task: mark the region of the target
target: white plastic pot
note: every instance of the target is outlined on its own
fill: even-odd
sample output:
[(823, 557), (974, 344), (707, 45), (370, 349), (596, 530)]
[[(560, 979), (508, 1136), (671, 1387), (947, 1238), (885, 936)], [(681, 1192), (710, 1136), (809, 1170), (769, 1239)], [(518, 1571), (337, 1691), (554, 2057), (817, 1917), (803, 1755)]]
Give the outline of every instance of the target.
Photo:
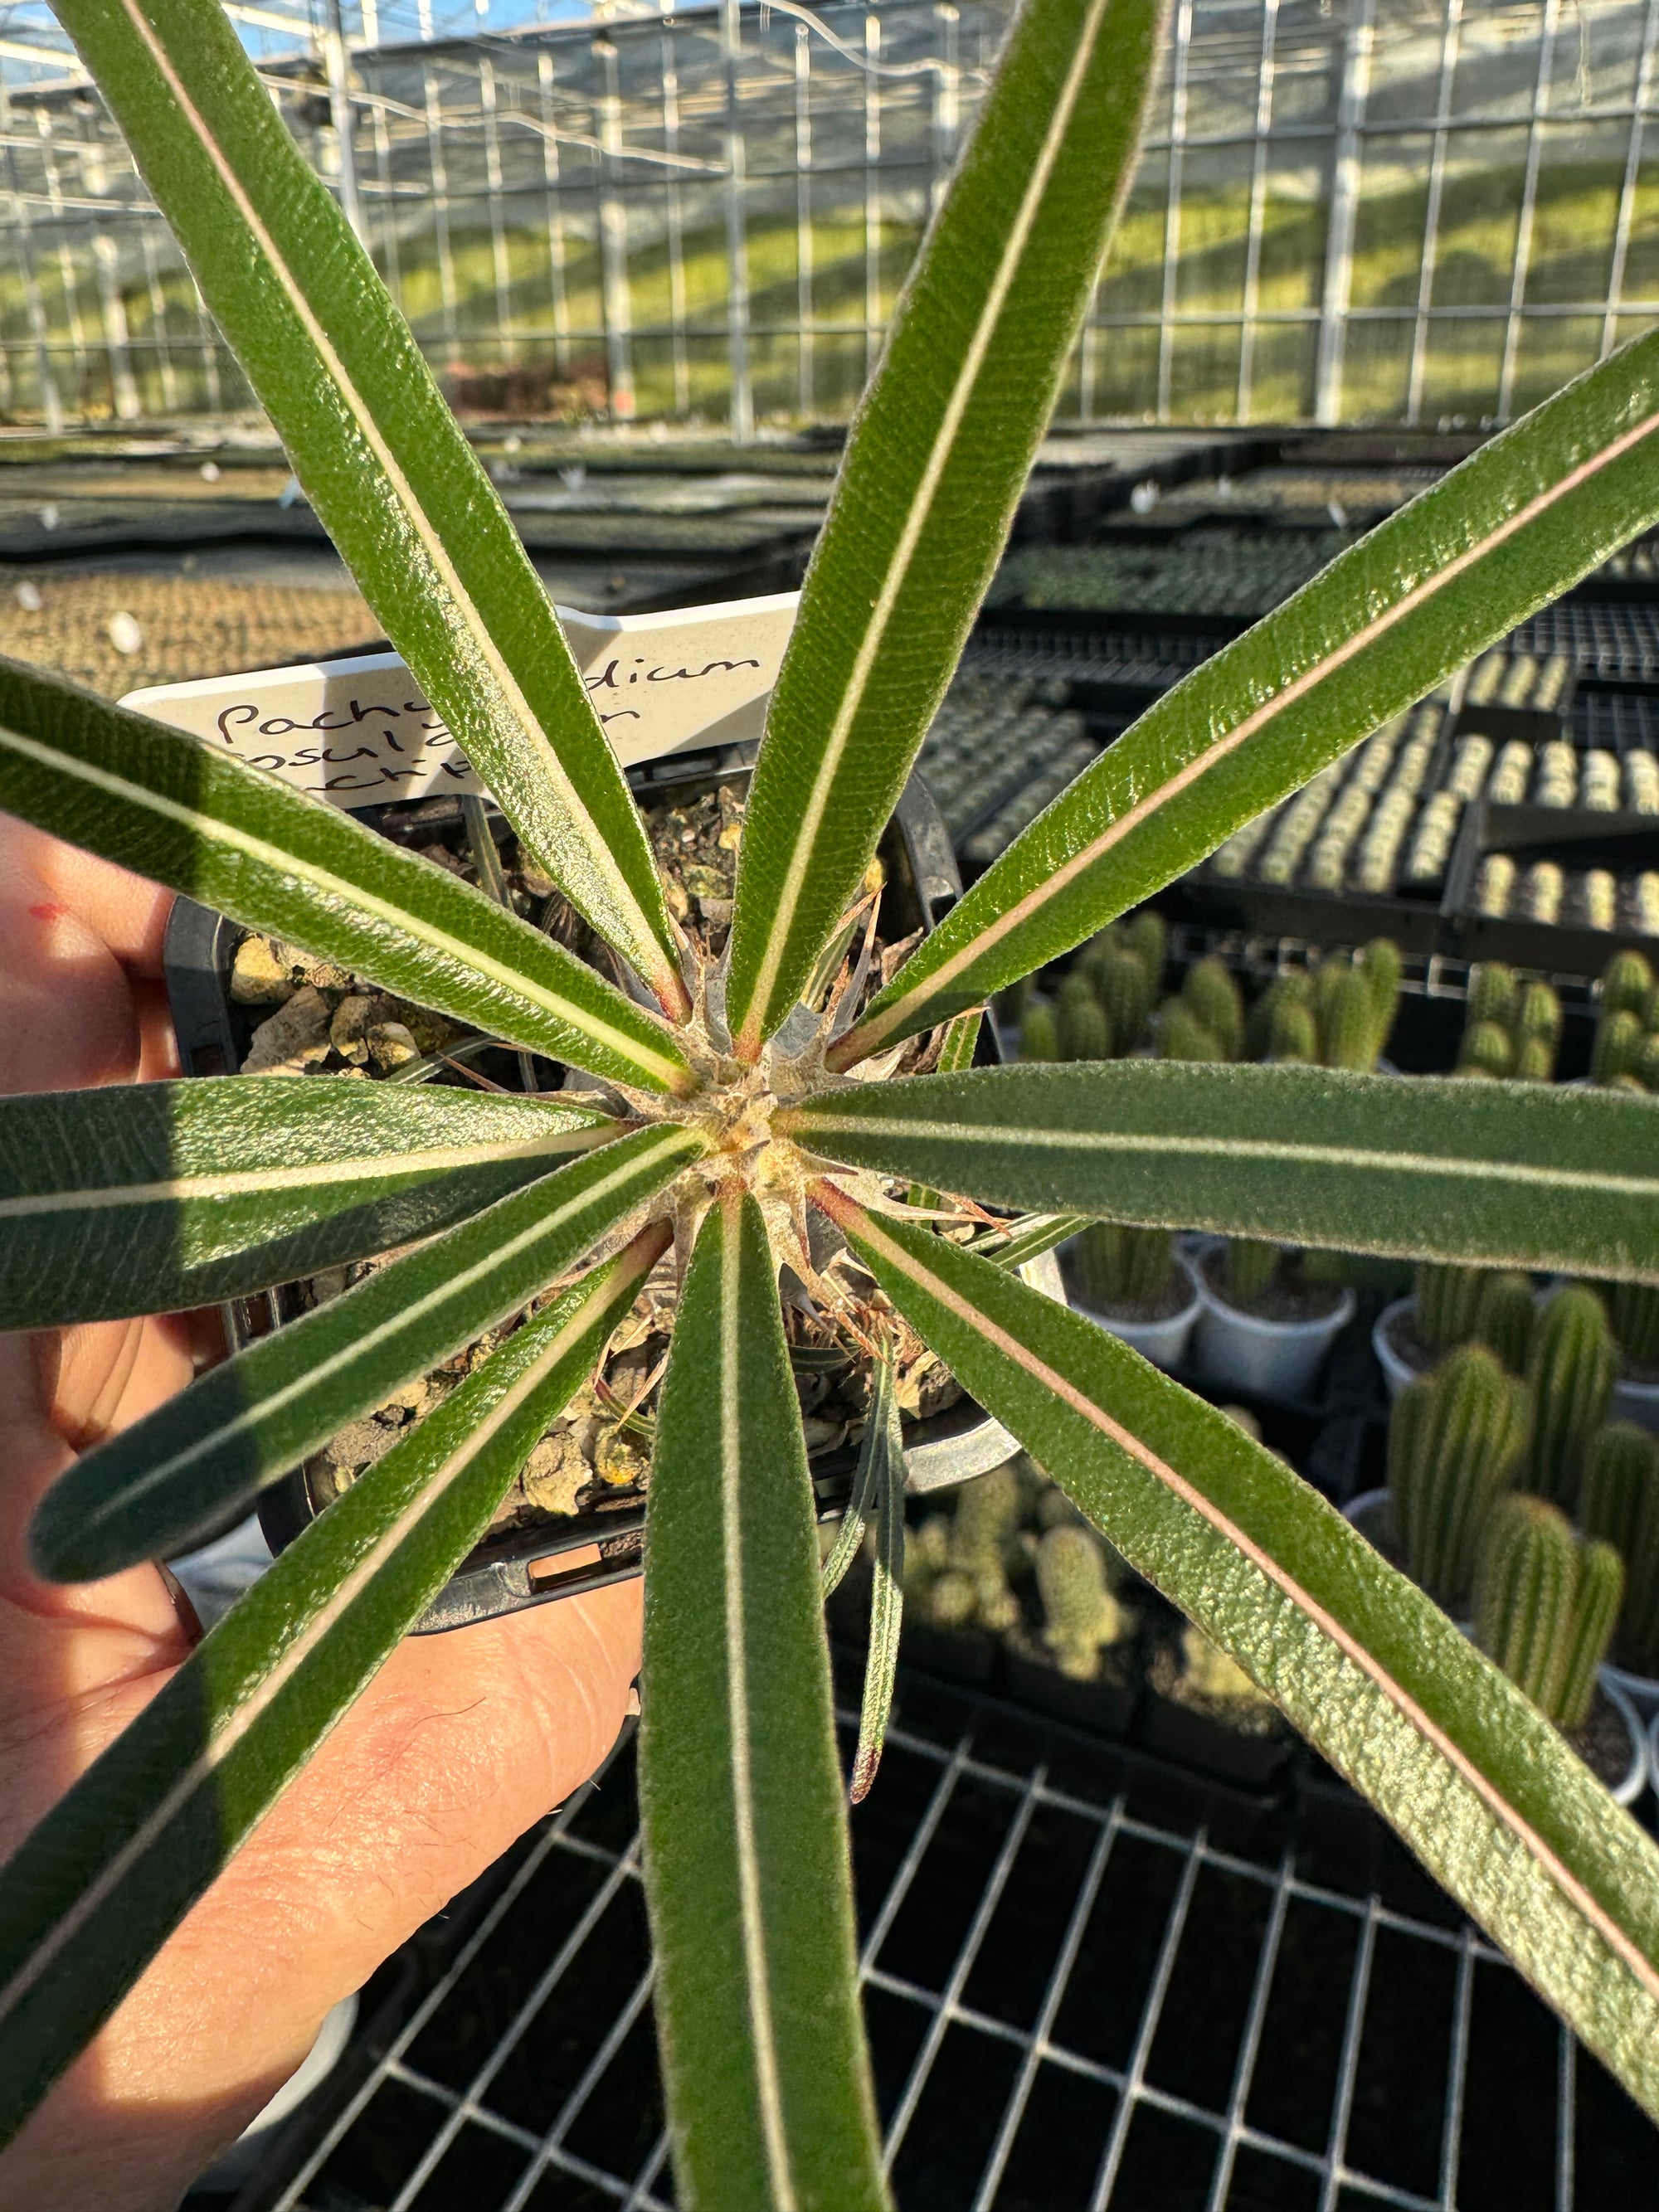
[(1154, 1320), (1129, 1317), (1097, 1310), (1073, 1298), (1073, 1310), (1129, 1346), (1158, 1368), (1170, 1372), (1178, 1366), (1184, 1358), (1200, 1310), (1200, 1291), (1196, 1271), (1179, 1252), (1172, 1256), (1172, 1266), (1187, 1284), (1188, 1297), (1175, 1314)]
[(1651, 1769), (1650, 1730), (1610, 1668), (1603, 1665), (1599, 1678), (1601, 1688), (1626, 1724), (1631, 1741), (1631, 1763), (1623, 1780), (1610, 1786), (1610, 1793), (1620, 1807), (1631, 1807), (1641, 1796), (1648, 1784)]
[(1199, 1279), (1200, 1310), (1196, 1333), (1196, 1358), (1200, 1370), (1210, 1383), (1271, 1401), (1292, 1401), (1307, 1395), (1334, 1340), (1352, 1319), (1357, 1302), (1352, 1289), (1344, 1289), (1334, 1310), (1316, 1319), (1289, 1322), (1265, 1319), (1235, 1310), (1217, 1295), (1200, 1273)]
[(1415, 1294), (1409, 1294), (1385, 1307), (1372, 1327), (1372, 1348), (1383, 1373), (1389, 1401), (1393, 1401), (1408, 1384), (1416, 1379), (1419, 1371), (1407, 1362), (1394, 1346), (1390, 1332), (1393, 1322), (1415, 1310)]
[(1659, 1680), (1609, 1663), (1604, 1663), (1601, 1672), (1603, 1679), (1616, 1686), (1645, 1723), (1659, 1715)]
[(1388, 1516), (1391, 1494), (1386, 1487), (1377, 1487), (1358, 1494), (1341, 1508), (1343, 1515), (1358, 1532), (1375, 1546), (1380, 1546), (1391, 1533)]
[(1610, 1409), (1610, 1419), (1633, 1422), (1652, 1431), (1659, 1432), (1659, 1382), (1641, 1382), (1622, 1378), (1615, 1383)]

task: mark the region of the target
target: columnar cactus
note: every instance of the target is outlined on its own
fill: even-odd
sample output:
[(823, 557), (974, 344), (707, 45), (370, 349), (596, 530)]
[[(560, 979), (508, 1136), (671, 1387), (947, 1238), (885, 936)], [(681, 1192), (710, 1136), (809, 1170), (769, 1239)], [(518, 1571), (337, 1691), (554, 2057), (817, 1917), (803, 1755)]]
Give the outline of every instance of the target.
[(1453, 1606), (1467, 1594), (1474, 1567), (1477, 1544), (1493, 1504), (1516, 1476), (1524, 1453), (1530, 1419), (1529, 1393), (1485, 1346), (1468, 1344), (1452, 1352), (1437, 1367), (1404, 1389), (1392, 1408), (1389, 1439), (1389, 1481), (1395, 1529), (1413, 1578), (1444, 1606)]
[(1375, 1066), (1378, 1047), (1374, 1003), (1365, 975), (1360, 969), (1352, 969), (1338, 975), (1323, 1003), (1322, 1056), (1326, 1065), (1340, 1069), (1364, 1071)]
[(1092, 1680), (1100, 1674), (1100, 1652), (1121, 1640), (1133, 1626), (1133, 1618), (1109, 1588), (1103, 1548), (1085, 1527), (1063, 1523), (1048, 1528), (1036, 1547), (1036, 1577), (1044, 1617), (1043, 1640), (1061, 1674), (1078, 1680)]
[(1626, 1363), (1633, 1368), (1659, 1369), (1659, 1286), (1617, 1282), (1607, 1288), (1607, 1299), (1613, 1334)]
[(1313, 1009), (1309, 1003), (1288, 1000), (1274, 1009), (1267, 1036), (1267, 1056), (1275, 1060), (1312, 1064), (1319, 1059), (1319, 1040)]
[(958, 1495), (951, 1540), (951, 1566), (969, 1577), (974, 1589), (976, 1616), (983, 1626), (998, 1632), (1013, 1625), (1019, 1611), (1006, 1579), (1024, 1502), (1018, 1476), (1012, 1466), (1002, 1466), (963, 1486)]
[(1121, 1056), (1132, 1053), (1145, 1041), (1148, 1023), (1156, 999), (1156, 985), (1143, 960), (1125, 945), (1114, 942), (1091, 965), (1091, 971), (1097, 994), (1110, 1024), (1113, 1053)]
[(1624, 1571), (1617, 1552), (1600, 1540), (1580, 1544), (1562, 1512), (1535, 1497), (1516, 1496), (1499, 1501), (1483, 1538), (1474, 1588), (1475, 1633), (1481, 1646), (1553, 1723), (1569, 1731), (1583, 1725), (1589, 1714), (1599, 1667), (1611, 1640), (1622, 1599)]
[(1468, 1340), (1475, 1334), (1480, 1302), (1485, 1291), (1486, 1270), (1420, 1261), (1414, 1269), (1415, 1322), (1418, 1337), (1431, 1352), (1439, 1355)]
[(1511, 1375), (1525, 1375), (1537, 1310), (1531, 1279), (1515, 1271), (1498, 1271), (1485, 1276), (1479, 1293), (1474, 1333), (1479, 1340), (1492, 1349)]
[(1640, 951), (1630, 948), (1615, 953), (1604, 969), (1601, 981), (1601, 1006), (1604, 1016), (1628, 1011), (1641, 1018), (1655, 988), (1655, 975), (1650, 963)]
[(1245, 1009), (1238, 984), (1223, 961), (1210, 956), (1196, 963), (1185, 977), (1182, 994), (1200, 1023), (1217, 1041), (1225, 1059), (1237, 1059), (1243, 1047)]
[[(1260, 1059), (1273, 1054), (1272, 1038), (1276, 1023), (1285, 1011), (1292, 1007), (1308, 1011), (1310, 1023), (1313, 1001), (1312, 980), (1305, 970), (1295, 969), (1276, 975), (1251, 1006), (1245, 1025), (1244, 1052), (1247, 1058)], [(1316, 1050), (1305, 1055), (1309, 1060), (1316, 1057)]]
[(1519, 1011), (1522, 995), (1521, 983), (1513, 968), (1501, 962), (1480, 963), (1470, 973), (1467, 1004), (1467, 1020), (1470, 1026), (1484, 1021), (1493, 1021), (1507, 1030), (1514, 1027)]
[(1158, 1056), (1167, 1060), (1214, 1060), (1224, 1057), (1218, 1041), (1204, 1027), (1184, 999), (1176, 998), (1165, 1001), (1158, 1014)]
[(1643, 1546), (1644, 1532), (1659, 1505), (1659, 1440), (1635, 1424), (1614, 1421), (1603, 1427), (1592, 1440), (1581, 1484), (1577, 1517), (1583, 1532), (1612, 1544), (1627, 1565), (1627, 1581)]
[(1555, 1065), (1555, 1047), (1546, 1038), (1540, 1036), (1522, 1040), (1516, 1052), (1514, 1068), (1515, 1079), (1521, 1081), (1547, 1084), (1553, 1079)]
[(1534, 1411), (1526, 1479), (1528, 1488), (1571, 1510), (1575, 1504), (1589, 1443), (1606, 1416), (1618, 1363), (1605, 1308), (1599, 1296), (1585, 1285), (1568, 1285), (1553, 1297), (1536, 1320), (1527, 1376), (1533, 1393)]
[(1496, 1021), (1485, 1020), (1469, 1024), (1461, 1043), (1457, 1072), (1461, 1073), (1477, 1073), (1501, 1079), (1510, 1077), (1516, 1070), (1516, 1055), (1515, 1044), (1509, 1030)]
[(1609, 1010), (1604, 1006), (1594, 1040), (1590, 1071), (1593, 1082), (1607, 1085), (1634, 1075), (1646, 1041), (1646, 1032), (1638, 1015), (1626, 1009)]
[(1232, 1238), (1226, 1243), (1224, 1266), (1224, 1289), (1228, 1303), (1241, 1311), (1250, 1312), (1261, 1304), (1276, 1275), (1281, 1256), (1280, 1248), (1271, 1243), (1249, 1239)]
[(1143, 909), (1128, 917), (1121, 925), (1125, 943), (1140, 961), (1147, 974), (1155, 997), (1161, 985), (1167, 957), (1168, 931), (1161, 917), (1152, 910)]
[(1515, 1025), (1515, 1033), (1521, 1042), (1545, 1038), (1553, 1048), (1559, 1043), (1564, 1016), (1559, 994), (1549, 983), (1536, 980), (1524, 986)]
[(1048, 1001), (1032, 996), (1025, 1006), (1019, 1034), (1019, 1056), (1022, 1060), (1052, 1062), (1060, 1058), (1055, 1012)]
[(1174, 1280), (1172, 1231), (1099, 1222), (1081, 1231), (1072, 1251), (1072, 1266), (1078, 1288), (1087, 1305), (1098, 1311), (1113, 1312), (1152, 1310), (1166, 1303)]
[(1058, 1057), (1066, 1061), (1099, 1061), (1111, 1056), (1111, 1040), (1108, 1018), (1087, 983), (1081, 993), (1062, 995), (1055, 1018)]
[(1373, 939), (1362, 950), (1359, 966), (1370, 994), (1376, 1053), (1382, 1053), (1386, 1048), (1397, 1011), (1402, 971), (1402, 961), (1398, 945), (1389, 938)]

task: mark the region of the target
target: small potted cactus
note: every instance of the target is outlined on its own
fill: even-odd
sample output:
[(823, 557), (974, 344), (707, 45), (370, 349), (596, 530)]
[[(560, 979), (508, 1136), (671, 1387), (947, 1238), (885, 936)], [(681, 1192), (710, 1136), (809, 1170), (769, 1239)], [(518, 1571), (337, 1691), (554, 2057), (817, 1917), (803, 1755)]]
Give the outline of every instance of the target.
[(1583, 1533), (1613, 1545), (1626, 1569), (1624, 1598), (1613, 1639), (1614, 1659), (1606, 1671), (1643, 1716), (1659, 1712), (1659, 1439), (1635, 1424), (1613, 1420), (1593, 1438), (1581, 1482), (1577, 1518)]
[(1553, 987), (1539, 979), (1527, 983), (1506, 963), (1491, 962), (1480, 964), (1471, 973), (1465, 1021), (1455, 1072), (1459, 1076), (1544, 1082), (1553, 1081), (1562, 1028), (1562, 1007)]
[(1334, 1340), (1352, 1318), (1356, 1303), (1353, 1289), (1310, 1276), (1297, 1256), (1274, 1244), (1236, 1238), (1220, 1241), (1205, 1252), (1197, 1267), (1201, 1310), (1196, 1332), (1196, 1359), (1207, 1381), (1231, 1391), (1277, 1402), (1292, 1402), (1309, 1395)]
[(1591, 1056), (1590, 1079), (1595, 1085), (1643, 1091), (1649, 1087), (1647, 1078), (1654, 1065), (1648, 1050), (1659, 1011), (1653, 968), (1644, 955), (1632, 948), (1614, 954), (1601, 977), (1600, 1006)]
[(1276, 1709), (1249, 1675), (1192, 1623), (1182, 1623), (1176, 1633), (1159, 1643), (1147, 1667), (1142, 1736), (1149, 1749), (1244, 1787), (1263, 1789), (1288, 1765), (1295, 1743)]
[(996, 1670), (1000, 1640), (1022, 1617), (1009, 1572), (1020, 1559), (1018, 1533), (1024, 1502), (1018, 1467), (1009, 1462), (961, 1486), (952, 1512), (930, 1515), (911, 1535), (906, 1547), (906, 1613), (903, 1637), (904, 1656), (922, 1668), (979, 1685), (989, 1684)]
[(1486, 1346), (1470, 1342), (1455, 1348), (1433, 1370), (1410, 1384), (1395, 1402), (1389, 1428), (1389, 1487), (1352, 1501), (1348, 1518), (1382, 1548), (1392, 1552), (1415, 1581), (1449, 1612), (1458, 1609), (1468, 1597), (1481, 1534), (1493, 1506), (1520, 1472), (1531, 1424), (1531, 1393)]
[(1645, 1786), (1648, 1771), (1646, 1737), (1623, 1691), (1601, 1672), (1620, 1612), (1626, 1576), (1619, 1553), (1603, 1540), (1579, 1538), (1559, 1508), (1538, 1497), (1516, 1493), (1499, 1501), (1486, 1522), (1473, 1589), (1476, 1642), (1565, 1735), (1620, 1804), (1632, 1804)]
[(1106, 1547), (1054, 1492), (1058, 1509), (1035, 1546), (1035, 1589), (1042, 1619), (1036, 1634), (1013, 1627), (1006, 1638), (1009, 1687), (1016, 1698), (1074, 1725), (1115, 1735), (1127, 1731), (1138, 1698), (1136, 1648), (1139, 1615), (1116, 1587)]
[(1526, 1374), (1537, 1312), (1536, 1297), (1531, 1278), (1519, 1272), (1419, 1263), (1415, 1270), (1413, 1293), (1388, 1305), (1373, 1325), (1372, 1341), (1391, 1401), (1445, 1353), (1462, 1343), (1476, 1340), (1490, 1346), (1512, 1374)]
[(1170, 1231), (1097, 1221), (1061, 1249), (1073, 1305), (1162, 1369), (1171, 1371), (1182, 1362), (1200, 1311), (1199, 1289), (1194, 1267), (1176, 1249)]
[(1540, 1312), (1528, 1356), (1528, 1377), (1534, 1398), (1534, 1421), (1522, 1482), (1524, 1489), (1574, 1511), (1592, 1440), (1608, 1414), (1618, 1357), (1603, 1301), (1588, 1285), (1569, 1283), (1556, 1292)]

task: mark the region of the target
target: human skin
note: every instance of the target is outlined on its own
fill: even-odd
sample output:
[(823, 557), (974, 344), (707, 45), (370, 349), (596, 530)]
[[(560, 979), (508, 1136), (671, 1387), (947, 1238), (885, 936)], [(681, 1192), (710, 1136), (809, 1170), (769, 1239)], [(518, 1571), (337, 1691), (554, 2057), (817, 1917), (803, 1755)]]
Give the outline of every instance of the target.
[[(617, 1735), (639, 1662), (640, 1589), (633, 1583), (402, 1646), (159, 1955), (94, 2043), (0, 2158), (0, 2205), (23, 2212), (173, 2212), (182, 2193), (301, 2062), (325, 2014), (409, 1935), (592, 1771)], [(210, 1316), (102, 1323), (27, 1336), (0, 1334), (0, 1858), (7, 1857), (57, 1798), (165, 1683), (195, 1638), (159, 1570), (144, 1566), (88, 1586), (48, 1586), (28, 1572), (24, 1536), (33, 1504), (82, 1448), (137, 1418), (184, 1384), (214, 1341)], [(40, 1091), (160, 1078), (177, 1072), (161, 977), (168, 894), (0, 815), (0, 1090)]]

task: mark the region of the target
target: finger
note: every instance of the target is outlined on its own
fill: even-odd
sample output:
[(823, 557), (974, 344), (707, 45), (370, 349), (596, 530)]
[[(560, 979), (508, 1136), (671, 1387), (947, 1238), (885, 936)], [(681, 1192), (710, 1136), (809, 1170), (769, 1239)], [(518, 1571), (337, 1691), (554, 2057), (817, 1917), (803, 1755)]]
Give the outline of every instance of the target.
[(0, 815), (0, 875), (27, 874), (47, 899), (78, 917), (122, 965), (138, 974), (159, 978), (162, 969), (163, 939), (173, 895), (158, 885), (13, 817)]

